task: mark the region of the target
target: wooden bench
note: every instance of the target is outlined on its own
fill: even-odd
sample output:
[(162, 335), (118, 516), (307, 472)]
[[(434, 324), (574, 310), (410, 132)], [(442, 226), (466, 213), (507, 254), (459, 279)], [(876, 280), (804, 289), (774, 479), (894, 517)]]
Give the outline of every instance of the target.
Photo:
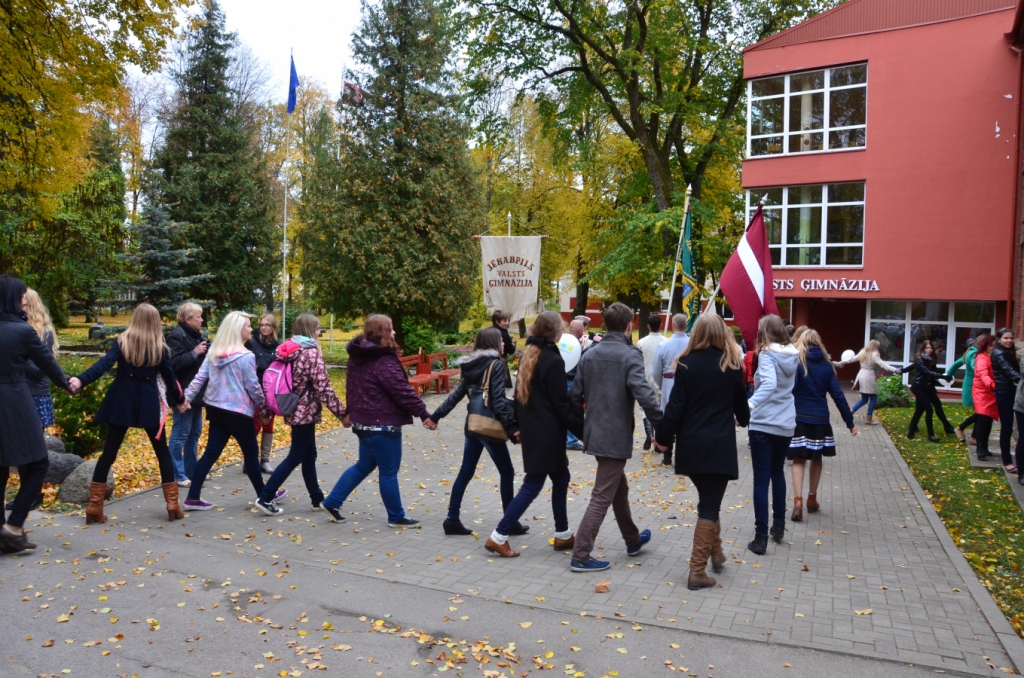
[[(450, 378), (454, 376), (461, 376), (461, 370), (457, 368), (449, 369), (448, 355), (443, 352), (426, 355), (426, 360), (428, 367), (432, 374), (436, 374), (441, 376), (444, 386), (445, 392), (450, 392)], [(433, 371), (433, 363), (441, 363), (441, 369), (436, 372)]]
[[(440, 374), (436, 373), (432, 373), (429, 367), (429, 363), (425, 363), (424, 357), (421, 350), (418, 354), (403, 357), (399, 358), (403, 368), (407, 370), (409, 383), (417, 392), (421, 394), (427, 390), (432, 382), (434, 383), (436, 392), (441, 393), (441, 385), (443, 380)], [(409, 373), (409, 369), (415, 369), (415, 374)]]

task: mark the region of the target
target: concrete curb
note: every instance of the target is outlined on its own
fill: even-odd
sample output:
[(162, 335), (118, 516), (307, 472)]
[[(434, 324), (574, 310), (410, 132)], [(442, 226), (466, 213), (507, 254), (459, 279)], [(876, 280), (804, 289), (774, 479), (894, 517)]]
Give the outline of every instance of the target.
[(1024, 672), (1024, 640), (1018, 636), (989, 592), (981, 583), (973, 569), (954, 542), (941, 519), (883, 425), (880, 432), (896, 463), (903, 473), (940, 543), (967, 587), (982, 614), (996, 635), (1018, 673)]

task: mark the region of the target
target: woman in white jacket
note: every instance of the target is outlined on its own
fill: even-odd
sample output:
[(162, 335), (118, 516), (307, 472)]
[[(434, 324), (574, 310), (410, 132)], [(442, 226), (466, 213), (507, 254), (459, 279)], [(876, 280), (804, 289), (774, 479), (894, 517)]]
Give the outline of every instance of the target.
[(860, 369), (853, 383), (854, 389), (861, 391), (860, 400), (852, 408), (853, 413), (867, 404), (865, 423), (869, 425), (878, 424), (873, 418), (873, 413), (878, 401), (876, 380), (879, 373), (886, 371), (898, 374), (900, 369), (889, 364), (880, 357), (880, 343), (876, 340), (871, 340), (855, 357), (849, 360), (838, 362), (833, 361), (833, 365), (838, 369), (859, 361)]

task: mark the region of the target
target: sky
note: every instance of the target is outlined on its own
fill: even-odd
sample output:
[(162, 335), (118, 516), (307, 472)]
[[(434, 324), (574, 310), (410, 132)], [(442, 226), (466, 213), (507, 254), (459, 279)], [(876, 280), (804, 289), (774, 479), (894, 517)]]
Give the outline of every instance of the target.
[(351, 35), (359, 23), (361, 3), (356, 0), (292, 0), (286, 3), (267, 0), (219, 0), (225, 16), (227, 29), (238, 34), (239, 40), (250, 48), (271, 69), (271, 92), (280, 92), (273, 99), (286, 101), (289, 70), (289, 50), (293, 50), (296, 69), (300, 79), (310, 78), (319, 81), (334, 98), (339, 94), (343, 65), (353, 66), (350, 48)]

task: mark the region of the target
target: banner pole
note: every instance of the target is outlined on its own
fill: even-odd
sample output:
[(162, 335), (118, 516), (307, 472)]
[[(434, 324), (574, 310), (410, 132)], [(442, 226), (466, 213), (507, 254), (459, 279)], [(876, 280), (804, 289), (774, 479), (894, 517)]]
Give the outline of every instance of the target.
[(673, 300), (678, 270), (681, 263), (682, 248), (684, 243), (686, 217), (689, 210), (689, 204), (692, 191), (692, 187), (688, 185), (685, 193), (684, 212), (676, 254), (673, 266), (673, 272), (668, 307), (666, 317), (666, 325), (662, 335), (667, 336), (671, 325)]
[(282, 339), (287, 338), (287, 317), (286, 313), (287, 285), (287, 236), (288, 214), (288, 180), (287, 167), (290, 149), (290, 112), (286, 112), (286, 150), (283, 168), (284, 174), (284, 196), (283, 219), (282, 262)]

